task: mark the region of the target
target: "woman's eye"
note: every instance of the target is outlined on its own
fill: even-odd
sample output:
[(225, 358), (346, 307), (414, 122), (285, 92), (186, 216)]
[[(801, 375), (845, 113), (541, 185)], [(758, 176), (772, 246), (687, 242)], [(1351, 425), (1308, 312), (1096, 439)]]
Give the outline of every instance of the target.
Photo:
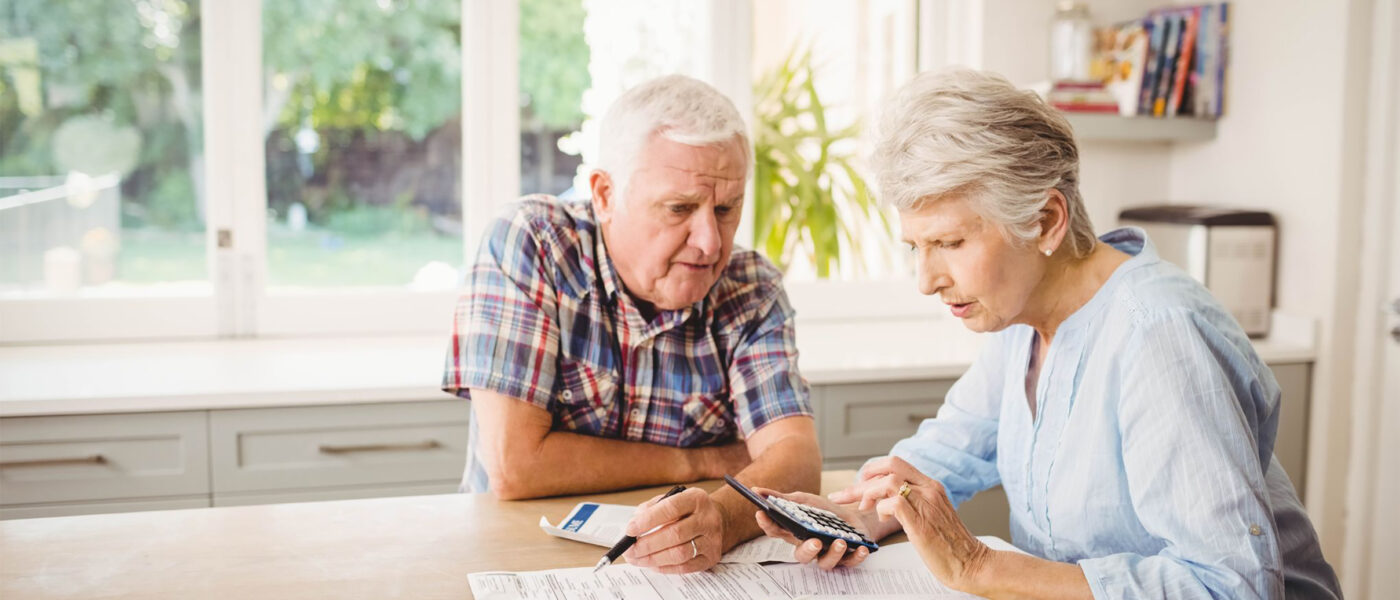
[(953, 242), (944, 243), (943, 246), (946, 249), (955, 249), (961, 246), (964, 240), (958, 240)]

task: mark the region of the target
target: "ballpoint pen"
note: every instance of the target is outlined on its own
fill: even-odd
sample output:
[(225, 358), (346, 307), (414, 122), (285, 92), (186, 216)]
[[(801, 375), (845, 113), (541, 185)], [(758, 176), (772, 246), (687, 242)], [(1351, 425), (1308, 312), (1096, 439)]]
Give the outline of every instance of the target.
[[(598, 562), (593, 572), (596, 573), (604, 567), (609, 565), (624, 553), (637, 541), (637, 537), (631, 536), (624, 536)], [(676, 485), (665, 494), (662, 499), (668, 498), (686, 489), (684, 485)]]

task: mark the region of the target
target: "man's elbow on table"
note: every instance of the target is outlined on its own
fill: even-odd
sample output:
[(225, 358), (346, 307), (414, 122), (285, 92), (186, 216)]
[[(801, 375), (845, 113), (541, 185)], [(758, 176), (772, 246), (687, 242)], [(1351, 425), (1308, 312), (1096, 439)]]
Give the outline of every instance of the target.
[(486, 470), (490, 479), (490, 492), (500, 500), (524, 500), (540, 497), (542, 494), (531, 486), (529, 477), (523, 475), (532, 472), (526, 464), (527, 460), (484, 461)]
[(482, 463), (490, 480), (490, 491), (500, 500), (519, 500), (535, 498), (543, 495), (542, 491), (536, 488), (534, 484), (541, 477), (541, 469), (537, 467), (538, 445), (544, 441), (541, 437), (537, 443), (530, 444), (528, 439), (487, 450), (483, 445)]
[(538, 464), (542, 447), (551, 431), (551, 417), (547, 411), (519, 400), (482, 390), (473, 390), (474, 416), (478, 421), (477, 433), (480, 437), (477, 449), (481, 463), (489, 479), (491, 492), (502, 500), (516, 500), (534, 498), (545, 494), (535, 486), (542, 475), (547, 475), (548, 469)]

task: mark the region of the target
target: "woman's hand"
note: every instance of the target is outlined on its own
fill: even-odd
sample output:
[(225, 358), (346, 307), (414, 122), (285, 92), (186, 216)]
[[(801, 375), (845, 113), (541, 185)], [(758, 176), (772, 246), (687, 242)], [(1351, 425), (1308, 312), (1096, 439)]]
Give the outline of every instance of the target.
[(994, 552), (969, 532), (959, 518), (941, 483), (926, 476), (900, 458), (886, 457), (867, 464), (862, 474), (862, 481), (831, 496), (834, 501), (859, 502), (860, 509), (873, 505), (881, 521), (893, 517), (899, 522), (931, 572), (944, 584), (956, 590), (975, 593), (980, 586), (978, 576), (993, 558)]
[[(848, 546), (843, 540), (836, 540), (824, 551), (821, 541), (817, 539), (800, 540), (772, 520), (762, 511), (756, 511), (755, 518), (766, 535), (795, 544), (794, 557), (802, 564), (815, 562), (822, 569), (829, 570), (839, 566), (855, 566), (869, 556), (869, 550), (861, 545), (849, 553)], [(855, 511), (851, 507), (838, 505), (820, 496), (802, 492), (780, 493), (756, 486), (753, 491), (763, 497), (773, 496), (831, 511), (849, 523), (869, 539), (875, 539), (865, 522), (874, 512), (863, 515)]]

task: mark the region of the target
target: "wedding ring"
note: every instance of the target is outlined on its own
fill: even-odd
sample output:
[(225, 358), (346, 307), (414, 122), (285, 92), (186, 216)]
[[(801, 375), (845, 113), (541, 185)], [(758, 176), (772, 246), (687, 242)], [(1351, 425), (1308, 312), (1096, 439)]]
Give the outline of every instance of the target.
[(698, 546), (693, 538), (690, 542), (692, 546), (693, 553), (691, 558), (693, 559), (699, 556)]
[(898, 491), (899, 496), (903, 498), (907, 499), (911, 489), (908, 482), (904, 482), (901, 486)]

